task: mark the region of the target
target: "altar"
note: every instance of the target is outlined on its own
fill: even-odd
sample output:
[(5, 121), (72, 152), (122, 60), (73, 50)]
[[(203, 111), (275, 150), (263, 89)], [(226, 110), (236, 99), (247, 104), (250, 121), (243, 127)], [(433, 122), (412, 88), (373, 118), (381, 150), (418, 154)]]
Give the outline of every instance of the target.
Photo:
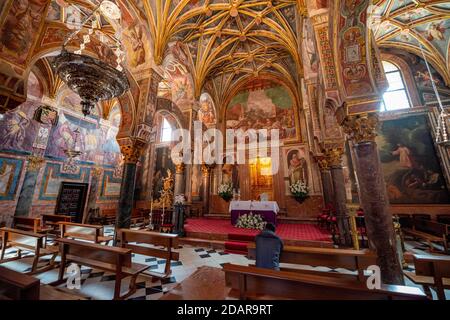
[(259, 214), (265, 221), (270, 222), (276, 225), (277, 223), (277, 216), (279, 209), (277, 202), (273, 201), (230, 201), (229, 211), (231, 215), (231, 224), (235, 225), (240, 215), (252, 213), (255, 214)]

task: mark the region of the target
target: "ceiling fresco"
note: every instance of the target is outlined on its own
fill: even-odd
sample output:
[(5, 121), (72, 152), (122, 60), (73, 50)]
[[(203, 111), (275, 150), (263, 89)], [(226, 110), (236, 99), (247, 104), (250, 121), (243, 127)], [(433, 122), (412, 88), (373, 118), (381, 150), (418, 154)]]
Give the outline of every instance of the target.
[(421, 46), (428, 59), (443, 76), (448, 84), (450, 83), (450, 58), (449, 54), (450, 34), (450, 1), (428, 0), (380, 0), (375, 1), (371, 11), (372, 25), (377, 43), (382, 47), (394, 47), (403, 49), (416, 54), (422, 57)]
[(142, 2), (147, 14), (154, 45), (155, 62), (161, 64), (170, 42), (178, 41), (185, 45), (194, 82), (195, 96), (199, 97), (203, 88), (207, 83), (215, 98), (222, 101), (236, 85), (263, 74), (270, 75), (283, 79), (294, 86), (297, 81), (297, 74), (302, 74), (302, 64), (299, 52), (299, 35), (301, 29), (303, 1), (291, 0), (200, 0), (196, 1), (184, 0), (158, 0)]

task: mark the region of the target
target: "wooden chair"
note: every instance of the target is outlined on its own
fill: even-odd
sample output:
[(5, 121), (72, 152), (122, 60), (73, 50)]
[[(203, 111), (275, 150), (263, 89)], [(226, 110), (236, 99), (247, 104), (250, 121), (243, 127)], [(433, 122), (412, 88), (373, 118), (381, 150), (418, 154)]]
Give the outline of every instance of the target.
[(404, 271), (405, 275), (412, 281), (415, 283), (423, 286), (426, 293), (431, 297), (430, 287), (436, 288), (437, 295), (439, 300), (445, 300), (445, 293), (444, 289), (450, 289), (450, 256), (440, 256), (418, 255), (416, 254), (412, 257), (414, 258), (415, 272)]
[(235, 265), (227, 263), (223, 265), (226, 283), (232, 289), (229, 295), (238, 297), (240, 299), (285, 299), (308, 300), (427, 300), (426, 296), (419, 288), (395, 285), (381, 285), (381, 289), (368, 289), (366, 283), (363, 283), (348, 279), (342, 279), (325, 275), (302, 274), (286, 271), (279, 271), (248, 266)]
[[(147, 231), (124, 229), (120, 229), (119, 232), (120, 246), (123, 248), (131, 249), (133, 253), (149, 256), (161, 258), (166, 260), (165, 265), (164, 273), (146, 271), (145, 273), (161, 278), (169, 277), (171, 273), (171, 261), (179, 261), (179, 253), (171, 250), (178, 247), (178, 236), (174, 234), (167, 234)], [(141, 246), (140, 244), (153, 245), (155, 247)], [(162, 249), (156, 247), (164, 247)]]
[(95, 243), (101, 243), (106, 245), (114, 239), (112, 237), (104, 236), (103, 231), (103, 225), (95, 225), (83, 224), (68, 222), (59, 222), (60, 228), (60, 238), (69, 238), (74, 239), (91, 241)]
[(164, 216), (162, 210), (154, 210), (152, 214), (151, 223), (153, 226), (153, 230), (156, 230), (161, 232), (170, 233), (173, 229), (172, 219), (173, 211), (171, 210), (165, 210), (164, 212)]
[[(357, 275), (338, 273), (333, 273), (322, 271), (295, 269), (282, 267), (281, 271), (287, 271), (306, 274), (324, 275), (325, 274), (334, 277), (346, 278), (358, 280), (362, 282), (366, 280), (364, 273), (368, 266), (376, 264), (376, 254), (368, 249), (360, 250), (323, 248), (285, 246), (280, 256), (280, 263), (327, 267), (332, 269), (341, 268), (353, 271), (357, 271)], [(256, 248), (254, 242), (247, 245), (249, 259), (256, 260)]]
[(39, 300), (40, 296), (40, 280), (28, 275), (0, 266), (0, 300)]
[(444, 224), (423, 219), (417, 219), (415, 217), (412, 221), (413, 223), (413, 229), (407, 228), (402, 229), (404, 233), (412, 236), (415, 238), (419, 238), (427, 241), (429, 247), (431, 252), (434, 252), (433, 242), (442, 243), (444, 248), (444, 252), (448, 252), (448, 247), (449, 233), (448, 226)]
[[(28, 274), (34, 274), (44, 272), (56, 267), (55, 260), (58, 254), (58, 248), (54, 246), (50, 246), (44, 247), (45, 236), (43, 235), (21, 230), (8, 228), (1, 228), (0, 231), (3, 243), (0, 258), (0, 263), (2, 263), (22, 259), (21, 251), (33, 252), (34, 256), (31, 270)], [(13, 248), (17, 249), (17, 255), (14, 257), (5, 259), (6, 249), (9, 248)], [(47, 265), (40, 268), (38, 268), (39, 259), (44, 256), (51, 256), (51, 257)]]
[[(101, 245), (94, 243), (85, 242), (68, 239), (59, 238), (55, 241), (59, 242), (61, 257), (61, 261), (58, 278), (52, 285), (58, 285), (64, 283), (64, 275), (66, 266), (71, 262), (109, 272), (115, 272), (115, 277), (114, 300), (127, 298), (136, 291), (136, 280), (138, 275), (150, 267), (132, 262), (132, 251), (128, 249)], [(121, 294), (121, 281), (127, 277), (131, 277), (129, 287), (127, 293)]]

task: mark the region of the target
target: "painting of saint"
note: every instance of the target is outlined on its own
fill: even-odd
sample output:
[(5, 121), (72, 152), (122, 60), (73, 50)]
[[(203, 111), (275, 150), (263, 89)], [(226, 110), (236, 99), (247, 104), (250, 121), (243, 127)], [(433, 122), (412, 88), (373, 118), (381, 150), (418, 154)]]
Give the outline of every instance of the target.
[(208, 93), (205, 93), (201, 95), (200, 100), (200, 107), (198, 113), (198, 120), (205, 124), (207, 126), (209, 126), (215, 124), (214, 108), (212, 99), (211, 98)]
[(30, 121), (27, 115), (23, 111), (19, 110), (19, 111), (7, 113), (4, 117), (3, 122), (4, 123), (0, 123), (0, 146), (3, 148), (8, 149), (25, 150), (25, 142), (28, 130), (30, 125)]
[(288, 173), (290, 184), (294, 184), (298, 180), (308, 183), (307, 162), (305, 158), (301, 156), (300, 150), (290, 150), (287, 155), (287, 163)]
[(381, 132), (377, 140), (381, 160), (390, 202), (396, 204), (416, 204), (439, 203), (450, 203), (450, 197), (442, 173), (441, 169), (427, 123), (427, 118), (423, 115), (417, 115), (394, 120), (387, 120), (382, 123)]
[(170, 155), (171, 151), (169, 147), (160, 147), (156, 149), (156, 154), (155, 163), (156, 161), (155, 171), (153, 177), (153, 199), (155, 200), (159, 199), (161, 195), (160, 193), (163, 189), (163, 179), (168, 176), (168, 169), (173, 175), (175, 172), (175, 166), (172, 160)]

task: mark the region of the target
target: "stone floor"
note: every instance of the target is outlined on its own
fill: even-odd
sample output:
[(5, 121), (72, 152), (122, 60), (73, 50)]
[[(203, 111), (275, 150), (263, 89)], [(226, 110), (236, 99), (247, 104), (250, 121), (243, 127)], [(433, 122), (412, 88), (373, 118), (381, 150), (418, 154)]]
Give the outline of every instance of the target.
[[(128, 299), (143, 300), (157, 300), (170, 291), (175, 285), (191, 275), (199, 266), (208, 266), (220, 268), (223, 263), (231, 263), (243, 265), (247, 265), (252, 262), (242, 255), (230, 254), (208, 247), (195, 247), (188, 245), (184, 245), (178, 250), (180, 257), (180, 261), (171, 261), (172, 273), (170, 278), (159, 280), (153, 279), (149, 276), (139, 276), (137, 282), (138, 291)], [(114, 287), (114, 278), (113, 274), (85, 267), (81, 267), (81, 289), (72, 291), (73, 292), (94, 300), (107, 300), (112, 299)], [(150, 270), (155, 271), (162, 272), (166, 260), (134, 254), (133, 261), (144, 264), (150, 265)], [(21, 260), (6, 263), (2, 265), (21, 272), (30, 270), (31, 255)], [(430, 254), (427, 250), (423, 243), (412, 241), (407, 241), (405, 245), (407, 250), (415, 253)], [(58, 271), (54, 269), (36, 276), (45, 284), (56, 280)], [(344, 269), (331, 269), (323, 267), (301, 266), (285, 265), (291, 267), (295, 267), (305, 269), (346, 273), (353, 273)], [(6, 257), (15, 255), (15, 250), (9, 249)], [(127, 280), (123, 280), (123, 290), (126, 290), (128, 284)], [(447, 299), (450, 299), (450, 290), (446, 290)], [(406, 278), (407, 285), (415, 285)], [(409, 265), (408, 270), (413, 270), (413, 266)], [(66, 283), (60, 286), (65, 287)]]

